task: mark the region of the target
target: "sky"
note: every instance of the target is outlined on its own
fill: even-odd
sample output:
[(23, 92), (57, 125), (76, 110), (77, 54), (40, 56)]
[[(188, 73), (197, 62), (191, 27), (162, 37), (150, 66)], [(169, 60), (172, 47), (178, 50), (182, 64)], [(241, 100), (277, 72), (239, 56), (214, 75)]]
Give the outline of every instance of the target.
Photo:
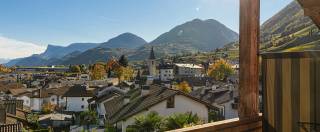
[[(24, 42), (28, 43), (25, 45), (33, 44), (37, 49), (33, 53), (37, 53), (42, 52), (46, 45), (51, 44), (65, 46), (77, 42), (103, 42), (122, 33), (129, 32), (133, 33), (143, 38), (147, 41), (152, 41), (161, 34), (168, 31), (178, 25), (197, 18), (204, 19), (216, 19), (238, 33), (239, 26), (239, 0), (0, 0), (0, 42), (4, 42), (6, 40)], [(261, 0), (261, 24), (274, 15), (293, 0)], [(0, 58), (10, 58), (24, 56), (22, 55), (0, 55)], [(5, 50), (12, 50), (10, 49), (4, 49), (3, 43), (0, 43), (0, 51)]]

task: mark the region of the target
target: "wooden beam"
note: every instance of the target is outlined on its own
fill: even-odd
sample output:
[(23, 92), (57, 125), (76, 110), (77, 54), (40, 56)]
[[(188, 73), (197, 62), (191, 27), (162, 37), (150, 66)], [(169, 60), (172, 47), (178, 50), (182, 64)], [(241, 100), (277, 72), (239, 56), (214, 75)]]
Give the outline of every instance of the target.
[(319, 29), (320, 27), (320, 4), (319, 0), (298, 0), (299, 4), (301, 5), (304, 10), (304, 14), (307, 16), (309, 16), (318, 27)]
[(240, 120), (251, 118), (255, 118), (259, 114), (258, 104), (259, 106), (258, 98), (259, 94), (258, 90), (259, 82), (259, 69), (258, 71), (259, 63), (258, 57), (259, 51), (259, 46), (260, 16), (260, 0), (240, 0), (240, 76), (239, 74), (240, 80), (239, 92), (240, 98), (240, 106), (238, 110), (239, 114)]

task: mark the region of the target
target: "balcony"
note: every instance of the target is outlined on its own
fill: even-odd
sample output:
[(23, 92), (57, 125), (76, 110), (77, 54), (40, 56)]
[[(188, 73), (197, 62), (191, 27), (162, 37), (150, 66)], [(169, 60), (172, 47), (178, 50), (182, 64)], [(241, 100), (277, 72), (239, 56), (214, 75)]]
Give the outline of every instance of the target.
[[(320, 107), (319, 103), (320, 99), (320, 85), (319, 81), (320, 75), (320, 51), (310, 51), (290, 53), (266, 53), (261, 55), (262, 59), (262, 65), (261, 63), (262, 72), (263, 102), (262, 106), (263, 110), (263, 117), (258, 111), (259, 59), (259, 21), (260, 14), (259, 9), (260, 0), (240, 0), (240, 87), (239, 89), (240, 97), (238, 110), (240, 118), (233, 119), (210, 123), (171, 131), (174, 132), (234, 132), (240, 132), (244, 131), (249, 132), (263, 131), (267, 132), (272, 131), (320, 131)], [(297, 0), (304, 9), (305, 15), (310, 17), (320, 29), (320, 2), (317, 0)]]
[(257, 132), (262, 131), (262, 114), (259, 115), (259, 116), (249, 119), (239, 120), (239, 118), (232, 119), (215, 122), (201, 125), (199, 125), (192, 127), (186, 128), (170, 131), (171, 132), (213, 132), (211, 131), (218, 132), (249, 132), (247, 131), (253, 132)]

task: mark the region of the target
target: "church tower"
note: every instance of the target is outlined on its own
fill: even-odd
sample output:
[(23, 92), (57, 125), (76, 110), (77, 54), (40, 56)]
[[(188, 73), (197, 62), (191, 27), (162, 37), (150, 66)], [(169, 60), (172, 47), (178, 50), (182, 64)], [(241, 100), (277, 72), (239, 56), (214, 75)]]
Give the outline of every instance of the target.
[(149, 75), (155, 78), (157, 78), (156, 65), (156, 59), (154, 53), (153, 46), (151, 49), (150, 55), (147, 61), (148, 65)]

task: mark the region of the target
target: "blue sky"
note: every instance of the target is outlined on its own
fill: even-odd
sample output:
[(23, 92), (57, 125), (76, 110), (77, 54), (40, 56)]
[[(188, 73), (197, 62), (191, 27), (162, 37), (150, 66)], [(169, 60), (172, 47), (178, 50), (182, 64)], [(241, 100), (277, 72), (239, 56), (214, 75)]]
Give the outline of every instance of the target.
[[(151, 41), (161, 34), (169, 30), (177, 25), (196, 18), (205, 19), (216, 19), (238, 33), (239, 0), (0, 0), (0, 36), (17, 40), (43, 45), (51, 44), (60, 45), (67, 45), (74, 42), (103, 42), (115, 36), (125, 32), (130, 32), (136, 34), (149, 41)], [(261, 0), (261, 22), (265, 21), (293, 0)]]

